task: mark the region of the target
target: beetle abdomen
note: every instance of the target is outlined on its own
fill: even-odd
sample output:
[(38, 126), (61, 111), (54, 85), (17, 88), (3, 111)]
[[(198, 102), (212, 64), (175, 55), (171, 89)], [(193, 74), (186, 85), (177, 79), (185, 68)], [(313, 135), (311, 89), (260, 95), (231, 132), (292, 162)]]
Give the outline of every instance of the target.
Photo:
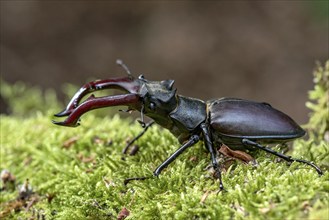
[(260, 139), (264, 141), (279, 140), (285, 140), (297, 138), (303, 136), (305, 132), (297, 123), (288, 116), (280, 111), (275, 109), (268, 104), (239, 99), (229, 98), (222, 98), (224, 99), (215, 100), (208, 103), (209, 111), (209, 120), (214, 133), (221, 136), (226, 137), (247, 138), (256, 140)]

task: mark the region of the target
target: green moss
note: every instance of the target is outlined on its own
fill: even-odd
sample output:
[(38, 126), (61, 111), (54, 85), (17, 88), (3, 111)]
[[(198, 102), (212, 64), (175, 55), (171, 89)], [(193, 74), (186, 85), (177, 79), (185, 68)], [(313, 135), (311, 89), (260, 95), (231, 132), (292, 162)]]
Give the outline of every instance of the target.
[(22, 82), (19, 81), (12, 85), (9, 84), (0, 79), (0, 91), (1, 95), (6, 101), (8, 105), (9, 109), (7, 109), (10, 113), (16, 116), (23, 116), (25, 117), (30, 116), (34, 116), (38, 112), (46, 113), (46, 111), (49, 111), (54, 108), (59, 108), (59, 103), (56, 98), (56, 95), (54, 91), (49, 89), (49, 90), (42, 92), (39, 88), (35, 87), (28, 86)]
[[(12, 116), (1, 115), (1, 169), (7, 169), (16, 176), (16, 184), (21, 184), (28, 178), (33, 189), (40, 198), (29, 211), (23, 210), (7, 214), (6, 218), (27, 218), (39, 215), (45, 215), (47, 219), (116, 219), (122, 208), (126, 207), (130, 212), (128, 219), (329, 219), (329, 174), (328, 119), (328, 81), (329, 61), (325, 67), (318, 67), (315, 73), (315, 89), (309, 93), (311, 101), (306, 105), (311, 108), (310, 123), (305, 126), (309, 134), (306, 140), (295, 140), (293, 150), (290, 154), (298, 158), (311, 159), (326, 172), (320, 178), (316, 171), (305, 165), (294, 162), (290, 167), (284, 162), (276, 162), (275, 157), (258, 151), (253, 155), (260, 164), (256, 167), (235, 162), (222, 177), (227, 191), (218, 193), (219, 184), (204, 167), (210, 164), (209, 155), (201, 143), (184, 153), (157, 178), (132, 182), (126, 186), (122, 185), (125, 178), (139, 176), (148, 176), (169, 154), (177, 149), (179, 145), (176, 139), (167, 131), (154, 125), (137, 143), (141, 150), (134, 156), (127, 156), (123, 161), (121, 151), (125, 145), (127, 137), (134, 137), (142, 130), (138, 123), (134, 123), (129, 119), (123, 119), (117, 115), (110, 117), (100, 117), (90, 113), (82, 118), (82, 125), (75, 129), (56, 126), (52, 124), (50, 115), (60, 110), (59, 106), (54, 95), (51, 95), (53, 104), (40, 106), (40, 100), (50, 100), (42, 95), (37, 99), (29, 97), (38, 90), (30, 90), (21, 84), (18, 89), (25, 87), (18, 98), (10, 86), (1, 91), (3, 96), (11, 98)], [(17, 191), (5, 190), (1, 192), (0, 213), (8, 208), (8, 203), (17, 197)], [(47, 195), (56, 195), (50, 203), (47, 199)], [(29, 110), (27, 115), (24, 114), (25, 110)]]

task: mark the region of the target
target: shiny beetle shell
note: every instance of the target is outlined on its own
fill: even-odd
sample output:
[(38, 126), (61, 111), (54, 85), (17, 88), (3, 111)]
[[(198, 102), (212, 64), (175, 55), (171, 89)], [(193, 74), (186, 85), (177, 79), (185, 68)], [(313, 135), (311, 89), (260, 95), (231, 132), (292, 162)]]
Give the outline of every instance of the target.
[(228, 98), (218, 99), (220, 100), (209, 101), (209, 120), (213, 132), (221, 138), (224, 143), (226, 139), (230, 143), (241, 144), (241, 139), (246, 138), (264, 143), (279, 142), (285, 142), (305, 135), (305, 131), (294, 121), (289, 116), (274, 108), (270, 105), (266, 103), (257, 102), (240, 99)]

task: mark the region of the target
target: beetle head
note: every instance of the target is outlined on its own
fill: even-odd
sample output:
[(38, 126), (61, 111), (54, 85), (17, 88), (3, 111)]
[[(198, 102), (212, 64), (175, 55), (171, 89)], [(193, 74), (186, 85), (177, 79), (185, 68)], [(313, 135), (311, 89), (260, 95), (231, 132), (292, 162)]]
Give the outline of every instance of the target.
[(144, 79), (140, 89), (139, 94), (142, 99), (144, 106), (145, 113), (153, 113), (151, 112), (159, 113), (158, 111), (160, 110), (166, 112), (171, 112), (176, 106), (176, 89), (173, 89), (174, 80), (154, 81), (148, 81)]
[(143, 114), (148, 116), (158, 122), (158, 123), (162, 121), (166, 121), (168, 114), (176, 108), (177, 104), (176, 89), (173, 89), (174, 80), (154, 81), (148, 81), (142, 77), (138, 78), (142, 81), (141, 86), (139, 91), (139, 95), (141, 99), (142, 105), (140, 110), (141, 114), (142, 121), (141, 122), (142, 126), (146, 124), (143, 123)]

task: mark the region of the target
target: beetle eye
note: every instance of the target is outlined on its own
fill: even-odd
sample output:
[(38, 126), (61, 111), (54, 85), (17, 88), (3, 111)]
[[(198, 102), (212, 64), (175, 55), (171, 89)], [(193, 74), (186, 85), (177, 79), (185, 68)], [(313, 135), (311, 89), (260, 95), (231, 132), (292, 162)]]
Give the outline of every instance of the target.
[(154, 111), (156, 108), (156, 104), (154, 102), (150, 102), (149, 106), (150, 110)]

